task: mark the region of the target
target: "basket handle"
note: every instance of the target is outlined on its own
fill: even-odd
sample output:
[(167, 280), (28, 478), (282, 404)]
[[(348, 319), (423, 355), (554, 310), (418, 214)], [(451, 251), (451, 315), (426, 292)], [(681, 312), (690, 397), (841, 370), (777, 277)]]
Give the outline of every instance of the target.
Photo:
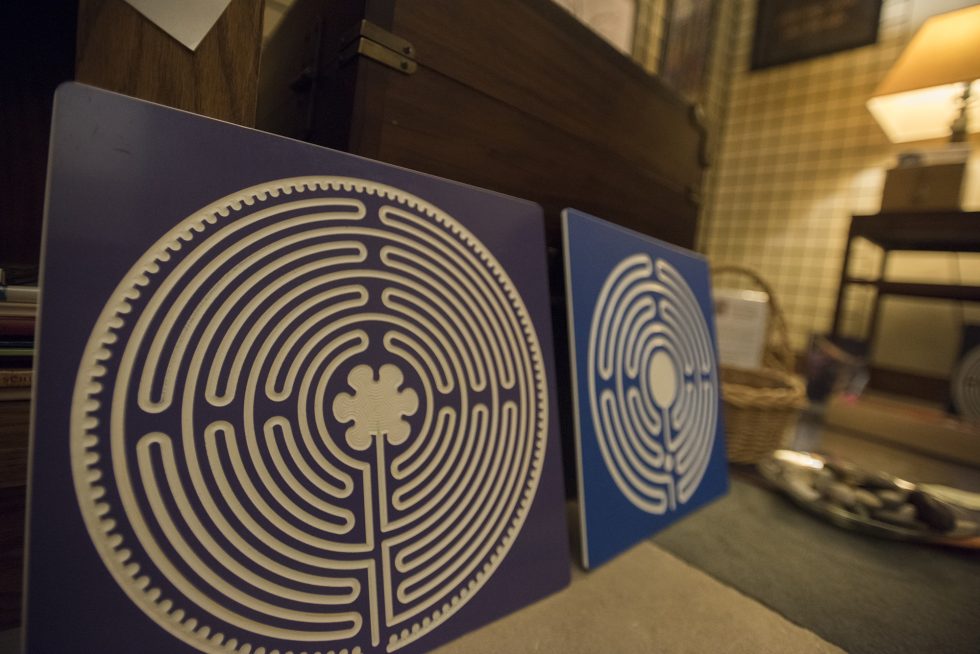
[(749, 278), (769, 295), (770, 317), (767, 336), (767, 349), (764, 359), (764, 364), (791, 373), (795, 372), (795, 356), (790, 345), (787, 323), (783, 312), (770, 285), (756, 272), (750, 268), (734, 264), (722, 264), (711, 267), (712, 275), (724, 273), (735, 273), (743, 275)]

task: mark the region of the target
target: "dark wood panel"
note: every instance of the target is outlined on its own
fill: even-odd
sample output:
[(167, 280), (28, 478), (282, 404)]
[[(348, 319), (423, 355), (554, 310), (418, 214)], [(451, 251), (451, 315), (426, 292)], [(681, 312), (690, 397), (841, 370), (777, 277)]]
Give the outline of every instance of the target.
[(19, 626), (21, 619), (24, 548), (25, 511), (26, 491), (24, 487), (0, 488), (0, 629), (7, 629)]
[(877, 390), (892, 394), (915, 398), (944, 405), (949, 404), (950, 394), (950, 379), (941, 378), (902, 371), (894, 369), (873, 366), (870, 370), (869, 386)]
[(0, 54), (4, 68), (0, 89), (0, 192), (0, 266), (38, 266), (47, 157), (53, 94), (58, 84), (73, 78), (77, 4), (74, 0), (49, 0), (42, 3), (0, 2), (0, 24), (6, 27), (0, 43)]
[(913, 297), (971, 301), (980, 301), (980, 286), (966, 285), (904, 282), (895, 282), (879, 280), (872, 280), (857, 278), (848, 278), (845, 283), (869, 286), (876, 288), (881, 295), (897, 295)]
[[(389, 108), (388, 90), (389, 82), (394, 81), (400, 84), (409, 79), (401, 74), (365, 58), (359, 56), (352, 65), (342, 66), (342, 72), (348, 69), (355, 70), (353, 103), (349, 135), (350, 139), (349, 144), (350, 152), (370, 158), (396, 164), (396, 159), (384, 158), (382, 136), (382, 132), (387, 122), (398, 118), (388, 118)], [(424, 112), (433, 104), (432, 97), (423, 99), (415, 97), (416, 109)], [(439, 147), (437, 143), (430, 145), (419, 142), (414, 146), (423, 152)], [(445, 126), (445, 130), (438, 132), (442, 138), (449, 137), (452, 133), (449, 126)], [(474, 162), (471, 168), (477, 168), (480, 164)], [(418, 169), (425, 173), (433, 171)]]
[(30, 400), (8, 400), (0, 402), (0, 488), (26, 485), (29, 433), (29, 422)]
[(856, 216), (851, 219), (850, 235), (865, 238), (888, 250), (943, 251), (980, 252), (980, 211), (923, 211), (902, 213), (894, 212)]
[(358, 64), (348, 62), (343, 66), (338, 58), (339, 50), (335, 45), (333, 51), (321, 53), (321, 62), (318, 81), (315, 92), (311, 130), (308, 140), (313, 143), (340, 150), (370, 156), (368, 153), (360, 152), (351, 146), (353, 126), (355, 122), (354, 110), (355, 98), (358, 92)]
[(501, 101), (580, 140), (616, 151), (622, 158), (681, 193), (701, 185), (702, 166), (699, 160), (702, 134), (691, 121), (689, 109), (679, 97), (549, 0), (402, 0), (394, 3), (395, 11), (390, 30), (414, 43), (419, 64)]
[[(629, 60), (557, 8), (542, 0), (447, 3), (443, 0), (324, 0), (324, 24), (310, 141), (330, 147), (536, 201), (545, 207), (550, 245), (558, 248), (558, 212), (570, 205), (680, 245), (693, 246), (696, 233), (700, 132), (688, 118), (688, 107)], [(406, 75), (360, 55), (345, 59), (341, 53), (362, 16), (403, 36), (425, 39), (417, 52), (422, 64), (414, 75)], [(299, 48), (299, 38), (270, 40), (268, 48)], [(295, 53), (275, 52), (277, 61), (297, 60)], [(628, 89), (611, 102), (607, 91)], [(274, 131), (296, 134), (289, 125)], [(273, 125), (263, 119), (261, 129)]]
[[(924, 400), (942, 405), (948, 405), (950, 398), (950, 379), (937, 377), (870, 365), (868, 386), (881, 392)], [(805, 378), (807, 374), (807, 353), (796, 353), (795, 358), (795, 372)]]
[(326, 8), (323, 0), (296, 0), (283, 16), (275, 30), (262, 45), (258, 83), (256, 117), (256, 128), (298, 139), (308, 139), (312, 128), (313, 99), (316, 91), (318, 58), (322, 42), (322, 30)]
[(561, 209), (570, 206), (596, 214), (630, 228), (688, 247), (694, 243), (697, 207), (683, 195), (663, 185), (656, 176), (640, 168), (611, 147), (603, 147), (571, 136), (554, 126), (423, 67), (413, 76), (405, 76), (364, 60), (361, 65), (387, 77), (383, 101), (363, 106), (363, 111), (381, 125), (377, 155), (380, 160), (536, 201), (545, 208), (550, 245), (558, 243), (558, 216)]
[(263, 0), (233, 0), (222, 16), (193, 53), (160, 29), (122, 0), (80, 0), (78, 17), (77, 79), (102, 88), (247, 126), (254, 126), (262, 28)]
[(0, 401), (0, 629), (10, 628), (18, 625), (21, 618), (22, 570), (23, 566), (25, 508), (30, 401), (25, 400)]

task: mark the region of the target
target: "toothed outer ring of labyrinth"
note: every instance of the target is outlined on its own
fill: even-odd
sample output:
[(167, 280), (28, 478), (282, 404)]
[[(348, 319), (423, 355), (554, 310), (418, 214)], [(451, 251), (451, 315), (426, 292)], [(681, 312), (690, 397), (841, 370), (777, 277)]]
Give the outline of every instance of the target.
[[(361, 179), (317, 176), (279, 180), (257, 185), (222, 198), (186, 218), (155, 243), (125, 275), (102, 310), (87, 343), (77, 375), (71, 406), (71, 464), (77, 499), (91, 540), (115, 581), (144, 613), (172, 635), (201, 651), (228, 654), (353, 654), (365, 651), (395, 651), (438, 627), (467, 603), (495, 572), (520, 533), (540, 481), (548, 428), (547, 386), (540, 344), (521, 297), (501, 265), (480, 241), (454, 219), (424, 200), (393, 187)], [(356, 644), (312, 642), (297, 645), (294, 637), (278, 637), (253, 632), (212, 615), (179, 592), (166, 591), (172, 581), (143, 548), (147, 544), (131, 524), (129, 510), (104, 499), (131, 483), (129, 472), (118, 480), (112, 438), (116, 430), (99, 416), (111, 413), (115, 423), (117, 395), (126, 399), (136, 391), (116, 389), (116, 378), (131, 376), (114, 368), (116, 358), (129, 352), (129, 338), (151, 338), (152, 334), (135, 334), (142, 312), (133, 308), (151, 300), (169, 280), (167, 270), (194, 254), (196, 247), (243, 219), (254, 217), (266, 205), (314, 196), (321, 199), (332, 194), (355, 200), (358, 195), (428, 222), (428, 229), (456, 249), (480, 275), (500, 306), (494, 327), (503, 346), (514, 343), (505, 353), (517, 399), (494, 396), (494, 401), (511, 405), (501, 413), (512, 416), (508, 433), (523, 454), (501, 464), (500, 476), (510, 480), (494, 484), (504, 488), (492, 533), (480, 547), (464, 577), (428, 609), (395, 626), (383, 621), (385, 638)], [(491, 432), (486, 452), (506, 436)], [(372, 553), (387, 551), (382, 531)], [(130, 456), (137, 446), (126, 442), (121, 454)], [(501, 381), (499, 395), (503, 396), (509, 388)], [(483, 485), (496, 483), (487, 473)], [(503, 433), (506, 415), (497, 429)], [(127, 436), (134, 443), (140, 434)], [(139, 373), (131, 373), (134, 386)]]

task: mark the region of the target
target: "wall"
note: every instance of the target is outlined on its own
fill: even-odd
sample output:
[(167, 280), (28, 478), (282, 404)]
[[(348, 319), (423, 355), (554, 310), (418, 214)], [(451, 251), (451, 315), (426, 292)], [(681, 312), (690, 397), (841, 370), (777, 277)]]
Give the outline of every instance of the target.
[[(727, 108), (703, 214), (701, 247), (714, 263), (732, 262), (755, 267), (773, 286), (787, 313), (794, 348), (803, 349), (811, 333), (829, 331), (850, 215), (878, 212), (885, 168), (891, 167), (900, 148), (890, 144), (867, 110), (864, 104), (925, 16), (969, 3), (884, 0), (878, 44), (754, 72), (748, 70), (755, 20), (755, 0), (737, 0), (738, 9), (729, 35), (721, 34), (715, 45), (724, 48), (730, 37)], [(878, 365), (941, 377), (947, 375), (958, 353), (960, 321), (980, 319), (976, 309), (933, 300), (890, 298), (883, 301), (879, 333), (873, 359)], [(896, 279), (980, 283), (980, 261), (974, 256), (894, 254), (886, 273)], [(862, 334), (872, 296), (866, 288), (849, 294), (846, 330), (853, 335)], [(965, 206), (980, 208), (980, 161), (973, 160)], [(858, 249), (854, 272), (873, 272), (877, 251), (865, 244)]]

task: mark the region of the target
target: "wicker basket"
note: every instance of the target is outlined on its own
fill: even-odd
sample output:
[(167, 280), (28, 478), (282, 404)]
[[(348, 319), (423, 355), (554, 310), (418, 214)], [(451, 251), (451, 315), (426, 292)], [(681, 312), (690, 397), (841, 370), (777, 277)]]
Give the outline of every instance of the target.
[(794, 421), (805, 404), (805, 389), (802, 380), (793, 374), (794, 356), (790, 346), (785, 318), (770, 286), (756, 273), (748, 268), (732, 265), (713, 266), (713, 274), (735, 273), (748, 277), (769, 295), (770, 316), (762, 369), (745, 369), (721, 365), (722, 396), (724, 402), (728, 459), (735, 463), (756, 463), (781, 446), (788, 427)]

